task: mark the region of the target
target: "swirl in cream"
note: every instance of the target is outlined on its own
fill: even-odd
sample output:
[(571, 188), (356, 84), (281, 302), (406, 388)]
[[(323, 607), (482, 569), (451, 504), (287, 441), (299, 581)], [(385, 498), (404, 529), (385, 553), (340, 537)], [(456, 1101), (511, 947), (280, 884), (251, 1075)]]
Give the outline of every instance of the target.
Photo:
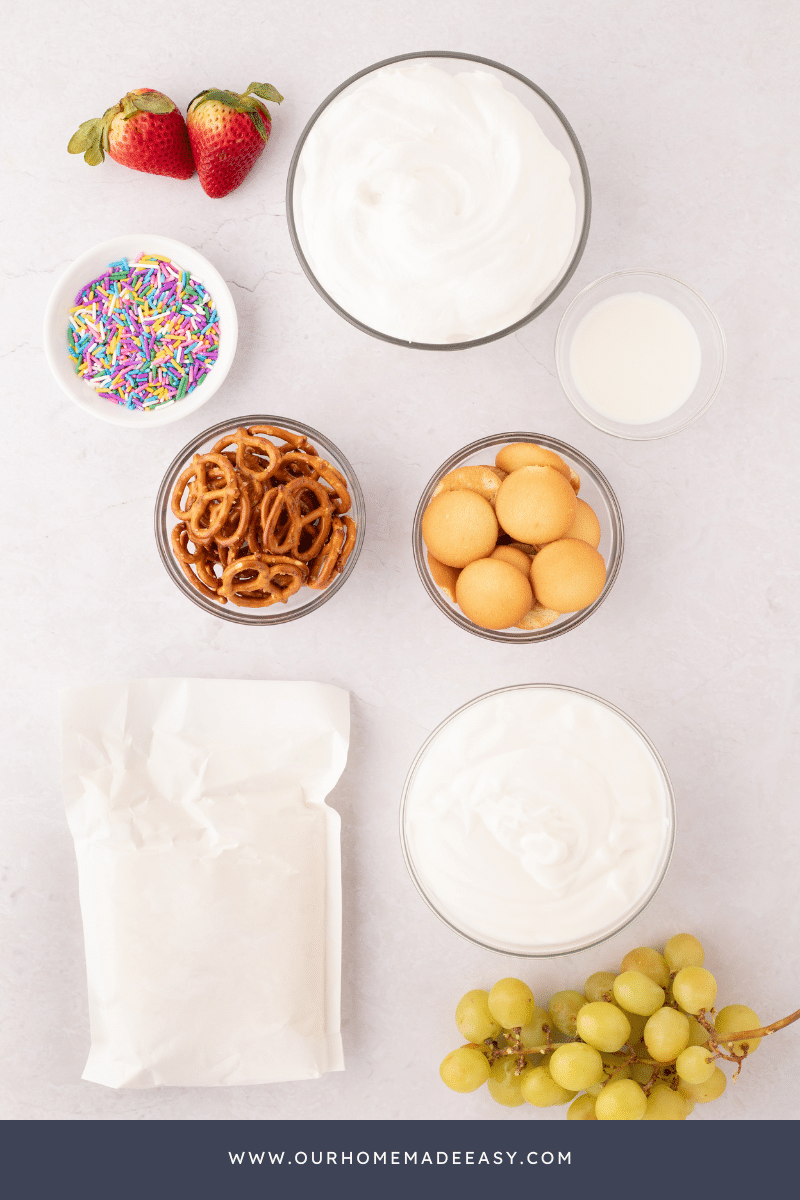
[(525, 317), (563, 268), (573, 245), (577, 211), (567, 160), (547, 138), (531, 112), (488, 71), (451, 73), (428, 64), (378, 69), (334, 99), (314, 124), (299, 158), (301, 241), (307, 259), (321, 285), (342, 308), (369, 327), (404, 340), (431, 343), (455, 343), (490, 335)]

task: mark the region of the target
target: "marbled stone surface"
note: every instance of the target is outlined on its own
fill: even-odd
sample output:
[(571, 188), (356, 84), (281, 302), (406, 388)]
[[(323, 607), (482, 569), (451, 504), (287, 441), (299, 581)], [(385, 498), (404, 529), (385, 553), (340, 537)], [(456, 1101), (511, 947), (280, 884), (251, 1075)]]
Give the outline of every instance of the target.
[[(767, 1021), (800, 1005), (798, 866), (798, 556), (796, 532), (798, 431), (797, 14), (787, 3), (515, 0), (408, 0), (401, 6), (363, 0), (188, 3), (141, 0), (135, 7), (46, 1), (5, 14), (7, 98), (3, 113), (2, 344), (5, 503), (3, 656), (0, 1025), (3, 1118), (477, 1118), (501, 1115), (486, 1093), (457, 1097), (439, 1084), (437, 1063), (458, 1041), (451, 1012), (462, 991), (521, 970), (542, 997), (617, 963), (626, 949), (690, 928), (702, 937), (724, 1001), (748, 1003)], [(114, 1092), (79, 1080), (89, 1043), (76, 867), (59, 785), (58, 689), (67, 684), (151, 675), (324, 680), (351, 690), (353, 729), (349, 767), (331, 799), (343, 816), (344, 900), (343, 1026), (347, 1071), (318, 1081), (235, 1089)], [(508, 64), (537, 82), (567, 114), (586, 152), (595, 200), (589, 245), (575, 277), (550, 310), (515, 335), (469, 352), (425, 353), (384, 344), (346, 325), (311, 289), (292, 252), (283, 210), (286, 171), (296, 139), (314, 108), (340, 81), (377, 59), (424, 48), (469, 50)], [(571, 683), (609, 698), (641, 724), (664, 756), (676, 791), (680, 822), (675, 857), (660, 894), (627, 932), (584, 954), (526, 965), (479, 950), (455, 937), (420, 901), (404, 869), (397, 832), (399, 795), (408, 765), (429, 731), (454, 708), (486, 689), (523, 681)], [(417, 498), (436, 465), (467, 441), (507, 428), (552, 434), (582, 449), (612, 481), (624, 513), (627, 542), (621, 574), (605, 606), (575, 632), (536, 647), (497, 646), (459, 631), (433, 607), (414, 573), (408, 530)], [(364, 552), (346, 589), (312, 617), (269, 630), (247, 630), (200, 613), (170, 583), (155, 552), (151, 514), (159, 479), (179, 447), (209, 424), (250, 411), (285, 413), (323, 429), (353, 461), (366, 495), (369, 522)], [(59, 392), (42, 357), (42, 314), (52, 286), (71, 260), (95, 243), (124, 232), (163, 232), (198, 247), (229, 281), (240, 318), (240, 345), (230, 377), (206, 408), (169, 428), (130, 433), (91, 419)], [(671, 272), (696, 287), (717, 312), (729, 340), (728, 376), (714, 407), (691, 428), (662, 442), (630, 443), (600, 434), (574, 414), (556, 380), (552, 344), (559, 319), (578, 290), (603, 273), (628, 266)], [(93, 170), (65, 152), (72, 130), (135, 86), (161, 88), (182, 106), (207, 85), (243, 89), (251, 79), (271, 81), (285, 96), (266, 155), (238, 192), (210, 201), (198, 185), (134, 173), (110, 161)], [(720, 1103), (696, 1109), (692, 1120), (798, 1118), (798, 1027), (769, 1040)], [(508, 1120), (561, 1119), (561, 1110), (509, 1110)]]

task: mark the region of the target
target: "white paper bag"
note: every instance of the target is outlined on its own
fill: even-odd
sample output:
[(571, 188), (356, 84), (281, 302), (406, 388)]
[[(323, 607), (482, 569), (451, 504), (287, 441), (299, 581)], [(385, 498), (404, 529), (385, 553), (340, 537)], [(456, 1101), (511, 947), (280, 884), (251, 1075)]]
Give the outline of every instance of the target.
[(349, 735), (349, 696), (344, 690), (321, 684), (182, 679), (135, 681), (69, 689), (62, 693), (63, 779), (68, 821), (75, 840), (86, 951), (92, 1045), (83, 1078), (114, 1087), (251, 1084), (317, 1077), (324, 1072), (343, 1069), (340, 1023), (341, 931), (340, 819), (324, 800), (345, 767)]

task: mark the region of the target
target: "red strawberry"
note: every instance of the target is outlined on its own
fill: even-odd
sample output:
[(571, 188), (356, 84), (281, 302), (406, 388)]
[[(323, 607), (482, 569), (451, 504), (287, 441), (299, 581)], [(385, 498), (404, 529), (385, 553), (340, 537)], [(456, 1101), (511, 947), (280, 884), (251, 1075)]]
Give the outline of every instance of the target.
[(270, 84), (251, 83), (245, 93), (239, 94), (224, 90), (208, 89), (201, 93), (190, 103), (187, 115), (188, 135), (202, 187), (211, 198), (218, 198), (227, 195), (240, 185), (263, 151), (270, 133), (271, 119), (269, 112), (252, 94), (279, 104), (283, 98)]
[(96, 165), (105, 160), (105, 149), (117, 162), (136, 170), (188, 180), (194, 173), (194, 163), (183, 117), (172, 101), (160, 92), (143, 87), (128, 93), (115, 105), (107, 110), (103, 117), (83, 122), (68, 144), (68, 151), (73, 154), (82, 153), (88, 165)]

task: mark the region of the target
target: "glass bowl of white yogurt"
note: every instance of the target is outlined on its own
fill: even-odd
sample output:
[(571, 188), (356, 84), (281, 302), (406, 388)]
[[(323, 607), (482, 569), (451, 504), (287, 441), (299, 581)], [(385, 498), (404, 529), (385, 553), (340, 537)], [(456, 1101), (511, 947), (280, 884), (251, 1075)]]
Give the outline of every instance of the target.
[(452, 52), (427, 52), (395, 56), (365, 68), (336, 88), (314, 113), (298, 141), (288, 173), (286, 203), (290, 236), (302, 268), (321, 297), (352, 325), (380, 339), (412, 348), (450, 350), (480, 345), (513, 332), (540, 314), (564, 288), (578, 266), (588, 235), (592, 197), (583, 150), (563, 113), (538, 86), (513, 69), (482, 57)]
[(606, 433), (632, 440), (658, 439), (686, 428), (708, 409), (721, 387), (727, 362), (724, 331), (710, 306), (688, 285), (668, 275), (652, 271), (626, 270), (612, 273), (588, 285), (570, 304), (559, 325), (555, 345), (556, 366), (563, 389), (580, 416)]
[(484, 948), (521, 957), (544, 957), (574, 953), (610, 938), (640, 915), (662, 883), (672, 855), (676, 822), (674, 794), (664, 763), (650, 739), (633, 720), (610, 702), (571, 686), (538, 683), (507, 687), (478, 696), (453, 713), (431, 734), (415, 758), (405, 782), (401, 805), (401, 842), (407, 869), (423, 900), (442, 921), (466, 939)]
[[(597, 465), (579, 450), (558, 439), (536, 432), (510, 431), (481, 438), (457, 451), (435, 471), (421, 495), (412, 524), (412, 547), (418, 575), (425, 589), (437, 608), (460, 628), (472, 634), (492, 641), (516, 644), (543, 642), (575, 629), (595, 613), (607, 598), (621, 568), (624, 546), (624, 529), (622, 513), (617, 497), (609, 481)], [(545, 615), (539, 628), (487, 628), (477, 624), (467, 617), (450, 593), (442, 587), (432, 573), (430, 557), (422, 533), (424, 514), (444, 477), (460, 468), (482, 464), (494, 464), (497, 453), (507, 446), (519, 443), (531, 443), (557, 454), (570, 468), (578, 500), (588, 505), (597, 518), (599, 537), (595, 546), (605, 564), (605, 581), (600, 593), (593, 602), (575, 611)]]

